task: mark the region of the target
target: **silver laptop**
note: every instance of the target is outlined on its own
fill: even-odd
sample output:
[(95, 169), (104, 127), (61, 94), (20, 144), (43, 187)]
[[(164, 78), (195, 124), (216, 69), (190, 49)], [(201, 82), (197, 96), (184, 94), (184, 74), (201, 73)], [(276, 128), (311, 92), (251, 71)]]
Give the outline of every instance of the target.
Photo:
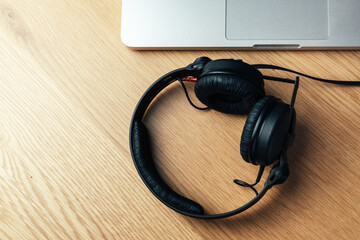
[(360, 49), (360, 0), (122, 0), (122, 21), (121, 38), (124, 44), (135, 49), (268, 49)]

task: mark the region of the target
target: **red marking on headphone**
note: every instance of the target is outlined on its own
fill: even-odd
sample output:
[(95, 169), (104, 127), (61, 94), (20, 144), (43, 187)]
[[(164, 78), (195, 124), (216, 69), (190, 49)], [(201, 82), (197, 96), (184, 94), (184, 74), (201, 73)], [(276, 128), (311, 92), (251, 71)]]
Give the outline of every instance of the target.
[(192, 76), (188, 76), (183, 78), (182, 77), (182, 81), (195, 82), (196, 82), (198, 78)]

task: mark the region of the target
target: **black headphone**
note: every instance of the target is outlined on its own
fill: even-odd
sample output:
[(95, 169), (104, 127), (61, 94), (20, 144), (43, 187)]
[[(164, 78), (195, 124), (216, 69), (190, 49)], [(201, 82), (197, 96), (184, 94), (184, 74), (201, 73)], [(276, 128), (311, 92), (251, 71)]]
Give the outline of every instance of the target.
[[(319, 81), (336, 84), (354, 86), (360, 86), (360, 82), (350, 81), (337, 81), (318, 78), (277, 66), (260, 64), (256, 65), (250, 65), (240, 60), (228, 59), (212, 60), (206, 57), (202, 57), (186, 67), (175, 70), (163, 76), (149, 87), (136, 106), (130, 126), (130, 149), (136, 168), (144, 183), (155, 196), (168, 207), (184, 215), (197, 218), (210, 219), (229, 217), (244, 211), (259, 201), (272, 186), (284, 183), (289, 175), (289, 169), (286, 157), (286, 151), (293, 143), (295, 135), (296, 115), (294, 106), (299, 83), (299, 77), (294, 80), (263, 75), (258, 69), (273, 69), (291, 72)], [(242, 186), (249, 187), (255, 191), (256, 197), (241, 207), (225, 213), (210, 215), (205, 215), (204, 210), (201, 205), (177, 193), (167, 185), (156, 170), (152, 156), (146, 127), (143, 122), (143, 117), (151, 102), (162, 90), (175, 81), (179, 81), (182, 85), (189, 101), (194, 107), (203, 110), (192, 103), (188, 95), (183, 81), (196, 81), (195, 88), (195, 93), (198, 99), (209, 108), (223, 113), (234, 114), (249, 114), (241, 137), (240, 149), (241, 155), (245, 161), (260, 166), (259, 172), (255, 184), (249, 184), (240, 180), (233, 181)], [(265, 94), (264, 85), (264, 79), (295, 84), (291, 102), (287, 104), (277, 98)], [(271, 170), (262, 190), (258, 193), (253, 187), (259, 182), (265, 167), (278, 160), (278, 162)]]

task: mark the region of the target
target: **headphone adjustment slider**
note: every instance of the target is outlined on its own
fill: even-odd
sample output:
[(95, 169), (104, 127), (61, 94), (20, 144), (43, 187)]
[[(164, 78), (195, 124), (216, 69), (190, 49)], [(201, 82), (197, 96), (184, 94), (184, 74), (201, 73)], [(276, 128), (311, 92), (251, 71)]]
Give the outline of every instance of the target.
[(205, 57), (200, 57), (198, 58), (192, 63), (186, 67), (188, 69), (192, 71), (196, 71), (201, 72), (205, 65), (213, 60), (209, 59), (211, 58)]
[(285, 144), (284, 148), (285, 146), (285, 149), (287, 149), (293, 145), (295, 138), (295, 134), (293, 133), (289, 133), (286, 138)]

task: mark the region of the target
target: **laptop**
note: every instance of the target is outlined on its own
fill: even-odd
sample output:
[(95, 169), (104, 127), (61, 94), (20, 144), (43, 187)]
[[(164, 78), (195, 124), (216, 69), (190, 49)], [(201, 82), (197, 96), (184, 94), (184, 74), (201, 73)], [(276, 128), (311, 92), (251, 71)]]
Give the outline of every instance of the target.
[(360, 49), (360, 0), (122, 0), (121, 38), (124, 44), (134, 49), (240, 49), (244, 50), (253, 49), (302, 49), (306, 50), (313, 49)]

